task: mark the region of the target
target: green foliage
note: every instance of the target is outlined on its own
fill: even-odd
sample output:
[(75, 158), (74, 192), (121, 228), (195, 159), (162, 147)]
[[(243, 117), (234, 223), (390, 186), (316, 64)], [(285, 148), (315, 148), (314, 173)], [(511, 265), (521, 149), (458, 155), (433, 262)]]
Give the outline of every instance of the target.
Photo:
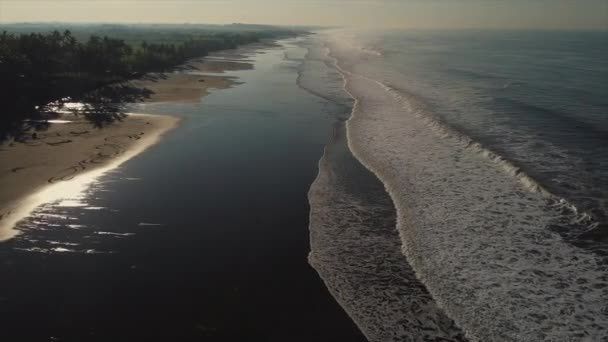
[[(273, 29), (257, 29), (244, 26), (240, 32), (231, 26), (227, 29), (204, 29), (194, 26), (155, 26), (129, 27), (117, 25), (88, 26), (76, 27), (79, 31), (74, 33), (66, 29), (62, 34), (59, 30), (36, 32), (29, 32), (26, 26), (11, 26), (15, 33), (3, 32), (0, 36), (0, 92), (5, 100), (0, 118), (0, 125), (29, 117), (63, 101), (83, 99), (95, 90), (152, 72), (165, 72), (191, 58), (205, 56), (210, 52), (237, 47), (242, 44), (255, 42), (262, 38), (267, 38), (293, 33), (292, 31)], [(104, 33), (103, 37), (94, 32)]]

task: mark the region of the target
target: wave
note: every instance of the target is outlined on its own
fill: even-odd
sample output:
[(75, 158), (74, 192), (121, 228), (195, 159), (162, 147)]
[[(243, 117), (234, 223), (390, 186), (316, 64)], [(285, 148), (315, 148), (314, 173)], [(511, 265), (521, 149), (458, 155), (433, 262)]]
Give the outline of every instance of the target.
[(562, 236), (574, 240), (583, 234), (587, 234), (599, 225), (590, 214), (580, 210), (576, 205), (546, 189), (542, 184), (522, 170), (522, 168), (506, 158), (496, 153), (491, 149), (446, 123), (431, 112), (424, 110), (424, 106), (416, 98), (382, 82), (370, 79), (384, 89), (394, 97), (396, 101), (400, 102), (404, 109), (425, 122), (428, 128), (442, 138), (449, 139), (453, 142), (461, 145), (466, 149), (491, 161), (497, 165), (508, 175), (518, 180), (524, 188), (529, 191), (541, 194), (547, 201), (548, 205), (560, 211), (565, 220), (561, 220), (568, 226), (559, 229)]
[(326, 146), (324, 154), (319, 163), (319, 173), (309, 191), (311, 252), (308, 261), (317, 271), (332, 294), (370, 341), (465, 341), (463, 334), (437, 305), (423, 285), (417, 280), (415, 274), (400, 251), (401, 242), (395, 227), (395, 212), (390, 198), (377, 178), (356, 161), (346, 146), (343, 122), (335, 127), (333, 140)]
[(340, 63), (346, 58), (350, 67), (356, 64), (357, 53), (328, 36), (328, 42), (335, 65), (344, 78), (344, 88), (355, 101), (351, 117), (347, 122), (348, 146), (358, 160), (382, 180), (397, 209), (397, 225), (403, 245), (402, 251), (420, 279), (441, 307), (466, 333), (471, 340), (484, 341), (598, 340), (607, 337), (608, 317), (608, 269), (598, 256), (567, 243), (549, 228), (567, 221), (583, 231), (594, 227), (588, 216), (566, 201), (553, 195), (514, 164), (445, 124), (417, 105), (414, 99), (379, 81), (343, 68)]
[(345, 96), (341, 87), (337, 89), (333, 87), (333, 82), (326, 82), (325, 80), (333, 75), (327, 73), (335, 72), (335, 70), (325, 56), (321, 55), (316, 47), (314, 38), (309, 38), (296, 42), (307, 50), (304, 58), (298, 66), (296, 83), (300, 88), (317, 97), (325, 100), (338, 106), (342, 107), (336, 118), (340, 121), (345, 121), (350, 115), (351, 99)]
[[(452, 127), (430, 111), (425, 110), (425, 105), (415, 97), (396, 87), (361, 75), (356, 75), (376, 84), (382, 88), (401, 104), (404, 110), (423, 120), (429, 129), (433, 131), (441, 138), (451, 139), (454, 143), (462, 145), (467, 149), (488, 159), (496, 164), (507, 174), (515, 178), (529, 191), (539, 193), (547, 199), (549, 205), (563, 214), (562, 225), (553, 228), (566, 238), (573, 241), (581, 236), (589, 233), (598, 227), (599, 223), (588, 213), (581, 210), (575, 205), (564, 198), (554, 194), (535, 179), (527, 174), (522, 168), (466, 134)], [(341, 68), (335, 59), (335, 67), (343, 74), (349, 72)]]
[(332, 295), (370, 341), (426, 341), (431, 340), (464, 341), (463, 333), (439, 308), (423, 285), (417, 280), (414, 272), (400, 252), (401, 241), (395, 226), (395, 209), (381, 182), (355, 159), (346, 145), (344, 121), (350, 116), (352, 100), (344, 93), (341, 76), (337, 73), (326, 51), (317, 40), (303, 40), (299, 45), (307, 48), (307, 54), (299, 69), (298, 85), (303, 89), (339, 106), (331, 112), (337, 114), (332, 137), (320, 161), (318, 174), (309, 191), (310, 215), (310, 245), (309, 263), (317, 272)]

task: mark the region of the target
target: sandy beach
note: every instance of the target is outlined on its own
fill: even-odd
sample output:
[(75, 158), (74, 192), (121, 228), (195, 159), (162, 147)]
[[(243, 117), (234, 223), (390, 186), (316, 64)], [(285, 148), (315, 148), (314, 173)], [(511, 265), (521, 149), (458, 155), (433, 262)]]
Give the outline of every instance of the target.
[(250, 70), (253, 69), (253, 64), (245, 62), (241, 60), (226, 60), (216, 59), (213, 57), (206, 57), (208, 58), (196, 59), (191, 61), (186, 65), (196, 71), (203, 73), (224, 73), (227, 71)]
[(145, 88), (153, 92), (147, 101), (152, 102), (199, 102), (201, 98), (209, 94), (209, 89), (226, 89), (237, 83), (234, 79), (229, 77), (208, 75), (203, 76), (194, 74), (180, 73), (171, 73), (167, 74), (149, 75), (144, 79), (131, 81), (130, 85), (140, 88)]
[[(56, 120), (52, 121), (47, 130), (28, 132), (26, 139), (4, 141), (0, 146), (0, 231), (0, 241), (12, 238), (16, 233), (12, 228), (17, 221), (30, 212), (41, 199), (31, 200), (32, 196), (53, 184), (74, 179), (82, 174), (111, 165), (117, 166), (117, 161), (123, 162), (141, 152), (148, 146), (155, 143), (166, 132), (177, 125), (178, 119), (168, 115), (133, 114), (100, 128), (82, 117), (71, 114), (64, 114)], [(141, 79), (129, 81), (129, 85), (150, 90), (152, 93), (146, 102), (198, 102), (209, 93), (210, 89), (225, 89), (240, 83), (233, 77), (213, 74), (222, 74), (227, 71), (248, 70), (254, 68), (250, 62), (234, 61), (244, 57), (243, 52), (253, 47), (247, 47), (231, 51), (220, 52), (220, 55), (233, 60), (218, 60), (216, 55), (192, 60), (170, 73), (149, 74)]]
[(156, 142), (162, 134), (174, 127), (178, 121), (176, 117), (155, 115), (134, 114), (126, 116), (122, 121), (112, 123), (100, 128), (83, 118), (72, 115), (64, 115), (60, 123), (51, 124), (47, 130), (33, 133), (26, 139), (6, 141), (0, 147), (0, 220), (0, 242), (13, 236), (10, 225), (17, 218), (19, 211), (30, 195), (56, 183), (73, 179), (82, 174), (108, 165), (121, 156), (125, 156), (128, 151), (142, 151), (148, 146)]
[[(215, 54), (209, 57), (194, 59), (190, 61), (176, 71), (171, 73), (146, 75), (144, 78), (129, 82), (131, 86), (148, 89), (153, 92), (147, 101), (152, 102), (199, 102), (204, 96), (208, 95), (211, 89), (224, 89), (229, 88), (240, 83), (234, 77), (222, 75), (209, 75), (212, 74), (223, 74), (227, 71), (249, 70), (253, 69), (253, 64), (246, 62), (235, 60), (220, 60), (216, 59)], [(222, 56), (233, 56), (240, 59), (244, 56), (234, 51), (232, 55), (226, 52)]]

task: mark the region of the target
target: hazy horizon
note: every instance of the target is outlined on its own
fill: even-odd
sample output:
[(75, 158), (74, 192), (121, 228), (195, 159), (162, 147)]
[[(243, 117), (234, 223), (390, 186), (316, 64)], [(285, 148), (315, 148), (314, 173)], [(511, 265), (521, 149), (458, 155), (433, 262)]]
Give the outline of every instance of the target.
[(377, 28), (411, 28), (434, 29), (448, 28), (477, 29), (511, 29), (608, 30), (608, 2), (601, 0), (545, 0), (527, 1), (517, 0), (506, 2), (491, 0), (431, 0), (427, 1), (415, 0), (402, 1), (390, 0), (330, 0), (326, 1), (310, 0), (260, 0), (179, 0), (173, 1), (151, 0), (82, 0), (78, 1), (62, 0), (0, 0), (0, 23), (47, 22), (153, 24), (228, 24), (233, 23), (287, 25), (308, 25)]

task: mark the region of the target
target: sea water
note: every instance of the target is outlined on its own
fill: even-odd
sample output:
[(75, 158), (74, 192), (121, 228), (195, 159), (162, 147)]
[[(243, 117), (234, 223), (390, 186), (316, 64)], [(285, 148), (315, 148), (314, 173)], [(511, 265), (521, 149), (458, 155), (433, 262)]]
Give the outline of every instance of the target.
[[(423, 32), (367, 32), (339, 31), (324, 35), (325, 51), (344, 80), (345, 92), (355, 101), (346, 128), (347, 143), (355, 157), (383, 183), (397, 211), (396, 226), (404, 259), (396, 263), (394, 275), (410, 267), (431, 296), (419, 295), (428, 306), (420, 310), (419, 319), (446, 338), (460, 338), (439, 323), (443, 313), (470, 339), (482, 341), (599, 340), (608, 338), (608, 270), (605, 257), (608, 139), (607, 95), (608, 67), (606, 32)], [(387, 313), (383, 330), (392, 331), (409, 323), (390, 318), (392, 310), (374, 310), (400, 300), (403, 309), (416, 300), (411, 292), (397, 292), (407, 278), (376, 280), (383, 287), (361, 286), (364, 277), (347, 279), (332, 259), (315, 258), (316, 254), (327, 255), (327, 246), (313, 243), (312, 259), (329, 286), (369, 337), (378, 336), (380, 311)], [(383, 230), (386, 224), (366, 219), (361, 210), (374, 201), (361, 203), (356, 197), (320, 198), (341, 191), (344, 175), (337, 176), (322, 162), (321, 172), (312, 193), (313, 237), (333, 233), (337, 226), (344, 229), (336, 236), (343, 237), (365, 224), (368, 232)], [(354, 265), (350, 273), (373, 273), (374, 258), (380, 252), (369, 247), (341, 255), (344, 265)], [(333, 220), (338, 215), (359, 219), (355, 225)], [(330, 212), (313, 203), (338, 208)], [(394, 336), (372, 340), (400, 340)], [(409, 338), (423, 340), (425, 335), (415, 335)], [(388, 241), (386, 233), (377, 246)]]
[(354, 102), (345, 90), (343, 79), (323, 41), (315, 37), (301, 41), (300, 45), (309, 50), (300, 68), (299, 86), (345, 108), (344, 115), (338, 116), (331, 138), (319, 163), (319, 173), (309, 192), (311, 209), (310, 218), (311, 252), (309, 256), (310, 263), (317, 271), (330, 291), (370, 341), (422, 341), (429, 340), (464, 341), (462, 332), (446, 314), (439, 308), (401, 252), (401, 243), (396, 226), (396, 219), (394, 206), (382, 183), (353, 156), (348, 146), (345, 122), (350, 117)]

